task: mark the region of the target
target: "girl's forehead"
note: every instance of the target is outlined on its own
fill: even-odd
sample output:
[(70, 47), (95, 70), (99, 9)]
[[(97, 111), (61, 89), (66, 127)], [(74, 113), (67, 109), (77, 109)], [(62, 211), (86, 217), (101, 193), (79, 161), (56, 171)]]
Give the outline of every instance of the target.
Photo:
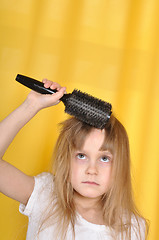
[(98, 148), (101, 152), (102, 151), (108, 150), (107, 143), (106, 145), (106, 140), (107, 138), (105, 129), (101, 130), (102, 129), (92, 128), (89, 132), (85, 134), (81, 134), (78, 136), (76, 136), (73, 143), (75, 150), (83, 150), (90, 147), (91, 148), (96, 147), (94, 148)]
[(99, 144), (100, 141), (101, 145), (104, 141), (105, 137), (105, 130), (101, 130), (99, 129), (93, 128), (90, 132), (86, 137), (84, 142), (86, 143), (84, 144), (88, 143), (92, 143), (92, 144), (94, 143)]
[(100, 147), (102, 151), (105, 150), (107, 150), (111, 152), (112, 154), (114, 151), (114, 138), (112, 134), (113, 133), (110, 133), (109, 129), (106, 128), (101, 130), (101, 129), (94, 128), (88, 125), (83, 125), (76, 128), (72, 129), (71, 133), (67, 139), (68, 141), (69, 146), (71, 147), (72, 151), (82, 149), (87, 140), (87, 142), (97, 141), (97, 139), (101, 139), (101, 143)]

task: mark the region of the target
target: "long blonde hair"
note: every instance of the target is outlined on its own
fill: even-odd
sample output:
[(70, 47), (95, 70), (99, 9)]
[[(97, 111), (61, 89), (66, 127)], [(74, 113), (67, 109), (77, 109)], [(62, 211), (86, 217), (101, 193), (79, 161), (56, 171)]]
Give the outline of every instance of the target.
[[(136, 222), (135, 228), (137, 239), (141, 239), (141, 228), (143, 227), (139, 222), (139, 217), (145, 221), (143, 225), (147, 225), (146, 221), (141, 216), (137, 210), (133, 200), (131, 180), (130, 163), (130, 154), (128, 137), (125, 129), (121, 123), (112, 115), (105, 127), (105, 139), (101, 148), (104, 150), (108, 150), (113, 154), (112, 175), (112, 183), (109, 191), (102, 196), (103, 218), (105, 225), (110, 228), (115, 239), (119, 236), (123, 239), (131, 239), (132, 221), (132, 216)], [(55, 175), (54, 180), (54, 190), (53, 194), (54, 204), (52, 211), (47, 219), (52, 216), (58, 224), (58, 228), (57, 232), (61, 234), (59, 239), (65, 239), (69, 224), (71, 225), (73, 234), (75, 238), (75, 232), (74, 228), (76, 219), (76, 211), (73, 196), (74, 191), (71, 185), (70, 178), (70, 161), (72, 153), (75, 149), (81, 148), (87, 135), (92, 131), (92, 127), (84, 123), (73, 117), (72, 117), (61, 123), (62, 128), (57, 141), (54, 152), (53, 173)]]

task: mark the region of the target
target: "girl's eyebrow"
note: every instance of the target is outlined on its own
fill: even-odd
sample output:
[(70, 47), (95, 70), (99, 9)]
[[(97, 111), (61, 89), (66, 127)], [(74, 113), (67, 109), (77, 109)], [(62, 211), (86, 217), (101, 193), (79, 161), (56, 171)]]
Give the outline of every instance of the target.
[(78, 147), (80, 148), (77, 148), (73, 151), (84, 151), (86, 150), (82, 147)]
[[(105, 155), (113, 156), (113, 154), (108, 150), (99, 149), (100, 154), (107, 154)], [(85, 153), (86, 155), (87, 151), (83, 149), (77, 149), (73, 152), (77, 153), (81, 152), (79, 153)]]
[(99, 149), (99, 151), (108, 155), (114, 156), (113, 155), (109, 150), (105, 150)]
[(74, 153), (82, 153), (87, 154), (85, 153), (87, 152), (82, 149), (78, 149), (80, 150), (75, 150)]

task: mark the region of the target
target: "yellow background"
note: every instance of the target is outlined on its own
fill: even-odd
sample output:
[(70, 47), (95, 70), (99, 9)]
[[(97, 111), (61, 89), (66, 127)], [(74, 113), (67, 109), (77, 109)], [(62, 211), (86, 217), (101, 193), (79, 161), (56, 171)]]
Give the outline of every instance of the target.
[[(0, 119), (4, 118), (24, 100), (29, 90), (15, 81), (16, 74), (20, 73), (40, 80), (45, 77), (67, 87), (67, 92), (71, 92), (75, 88), (85, 91), (113, 104), (113, 111), (126, 128), (130, 139), (131, 149), (133, 183), (136, 202), (143, 215), (150, 220), (150, 231), (149, 240), (159, 240), (159, 226), (159, 191), (158, 187), (159, 179), (158, 171), (159, 167), (159, 47), (159, 0), (9, 0), (0, 0)], [(33, 175), (48, 169), (53, 147), (57, 138), (58, 130), (57, 123), (65, 119), (64, 106), (61, 102), (58, 106), (43, 110), (28, 124), (19, 133), (5, 155), (5, 159), (26, 173)], [(21, 215), (18, 211), (19, 204), (1, 194), (0, 199), (0, 239), (7, 240), (18, 239), (24, 239), (27, 227), (27, 218)]]

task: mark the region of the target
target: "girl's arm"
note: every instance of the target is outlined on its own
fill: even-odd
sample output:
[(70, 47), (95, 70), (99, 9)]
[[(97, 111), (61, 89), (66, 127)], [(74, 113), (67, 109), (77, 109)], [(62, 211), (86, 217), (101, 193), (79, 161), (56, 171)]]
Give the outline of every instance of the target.
[(53, 83), (47, 80), (44, 80), (45, 86), (54, 89), (56, 88), (58, 90), (55, 94), (51, 95), (45, 95), (39, 94), (33, 91), (30, 92), (26, 100), (14, 111), (1, 122), (0, 123), (0, 192), (24, 204), (26, 204), (33, 190), (34, 186), (34, 178), (23, 173), (12, 165), (8, 163), (3, 160), (3, 156), (7, 149), (10, 144), (16, 135), (24, 125), (28, 122), (42, 109), (59, 103), (59, 100), (63, 95), (65, 91), (65, 88), (61, 88), (57, 83)]

